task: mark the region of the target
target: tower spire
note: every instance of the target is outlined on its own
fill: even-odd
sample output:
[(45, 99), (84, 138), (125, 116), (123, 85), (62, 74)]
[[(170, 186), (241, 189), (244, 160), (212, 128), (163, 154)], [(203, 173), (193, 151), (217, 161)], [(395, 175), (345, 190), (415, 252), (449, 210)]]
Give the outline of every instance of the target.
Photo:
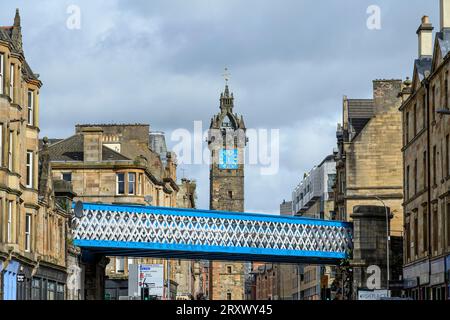
[(20, 27), (21, 25), (21, 20), (19, 10), (17, 7), (14, 20), (14, 27)]
[(12, 33), (12, 40), (16, 48), (19, 53), (23, 53), (22, 35), (21, 30), (21, 20), (20, 16), (19, 9), (16, 9), (16, 11)]
[(226, 68), (225, 67), (223, 76), (225, 80), (225, 88), (223, 93), (221, 93), (220, 102), (220, 106), (221, 110), (225, 111), (229, 111), (233, 109), (233, 105), (235, 103), (233, 102), (234, 98), (232, 92), (230, 95), (229, 85), (228, 87), (228, 82), (230, 79), (231, 74), (229, 72), (228, 68)]

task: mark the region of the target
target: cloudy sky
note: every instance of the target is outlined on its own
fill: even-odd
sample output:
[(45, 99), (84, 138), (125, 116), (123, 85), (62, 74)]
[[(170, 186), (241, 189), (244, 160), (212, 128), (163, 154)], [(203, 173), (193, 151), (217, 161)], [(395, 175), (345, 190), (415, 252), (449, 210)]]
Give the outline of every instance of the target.
[[(342, 95), (354, 98), (371, 98), (372, 79), (387, 78), (404, 78), (411, 75), (413, 59), (417, 56), (416, 31), (422, 15), (427, 13), (438, 30), (438, 0), (279, 0), (48, 0), (32, 1), (0, 0), (0, 25), (11, 25), (16, 7), (21, 10), (26, 57), (35, 73), (39, 73), (44, 86), (41, 92), (41, 137), (63, 138), (72, 134), (76, 123), (149, 123), (153, 130), (165, 131), (170, 145), (170, 135), (177, 128), (193, 129), (193, 121), (200, 120), (208, 126), (210, 117), (218, 111), (218, 99), (224, 85), (223, 68), (227, 66), (232, 74), (230, 86), (235, 96), (235, 111), (244, 114), (248, 128), (281, 129), (280, 170), (276, 175), (262, 176), (257, 166), (248, 167), (246, 173), (246, 211), (277, 213), (282, 199), (288, 199), (303, 175), (332, 151), (335, 145), (336, 124), (341, 120)], [(185, 176), (198, 180), (198, 207), (208, 208), (209, 179), (208, 165), (183, 166)], [(368, 30), (366, 23), (368, 18), (367, 7), (377, 5), (381, 10), (381, 30)], [(72, 5), (79, 6), (81, 14), (81, 29), (67, 28), (68, 9)]]

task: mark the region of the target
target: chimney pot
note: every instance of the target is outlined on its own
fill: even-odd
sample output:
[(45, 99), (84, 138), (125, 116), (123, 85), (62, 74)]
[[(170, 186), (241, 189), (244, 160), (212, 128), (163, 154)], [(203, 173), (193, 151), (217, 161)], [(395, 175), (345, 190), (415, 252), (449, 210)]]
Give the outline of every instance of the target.
[(419, 58), (427, 57), (431, 57), (433, 53), (433, 37), (432, 33), (433, 31), (433, 27), (430, 21), (428, 16), (423, 16), (421, 20), (421, 24), (417, 30), (418, 40), (418, 54)]
[(450, 0), (440, 0), (440, 15), (441, 31), (443, 31), (445, 29), (449, 29), (450, 27)]

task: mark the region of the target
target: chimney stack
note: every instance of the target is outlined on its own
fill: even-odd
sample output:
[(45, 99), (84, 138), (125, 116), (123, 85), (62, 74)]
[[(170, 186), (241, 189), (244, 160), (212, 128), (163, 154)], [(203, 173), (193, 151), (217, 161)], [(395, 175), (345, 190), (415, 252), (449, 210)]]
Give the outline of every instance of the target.
[(83, 141), (84, 161), (89, 162), (102, 161), (102, 148), (103, 150), (102, 141), (103, 132), (102, 128), (96, 127), (84, 127), (81, 131), (83, 137)]
[(420, 59), (424, 57), (431, 57), (433, 53), (433, 37), (432, 33), (433, 31), (433, 27), (429, 20), (429, 16), (423, 16), (422, 18), (422, 22), (417, 31), (418, 37), (418, 45), (419, 43), (418, 53), (419, 59)]
[(440, 0), (440, 17), (441, 31), (444, 31), (444, 29), (450, 29), (450, 0)]

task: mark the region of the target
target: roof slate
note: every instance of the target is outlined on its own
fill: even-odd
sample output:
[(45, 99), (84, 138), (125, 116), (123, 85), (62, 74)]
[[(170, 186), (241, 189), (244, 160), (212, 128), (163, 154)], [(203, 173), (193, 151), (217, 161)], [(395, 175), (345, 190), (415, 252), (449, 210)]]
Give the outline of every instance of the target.
[(374, 115), (374, 103), (372, 99), (348, 99), (348, 118), (349, 124), (354, 134), (353, 136), (357, 136), (364, 128), (366, 125)]
[[(82, 135), (78, 134), (64, 140), (50, 139), (49, 152), (51, 161), (78, 161), (82, 162), (84, 158), (84, 143)], [(102, 153), (102, 157), (103, 161), (110, 161), (131, 160), (123, 155), (107, 147), (103, 146)]]

